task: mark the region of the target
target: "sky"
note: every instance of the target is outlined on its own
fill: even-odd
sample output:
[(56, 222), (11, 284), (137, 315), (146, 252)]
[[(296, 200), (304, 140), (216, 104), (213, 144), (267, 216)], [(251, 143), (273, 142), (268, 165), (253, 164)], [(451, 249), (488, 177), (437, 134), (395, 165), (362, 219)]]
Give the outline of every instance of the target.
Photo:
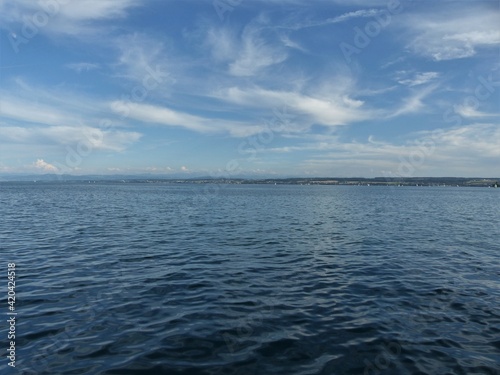
[(427, 176), (500, 177), (500, 4), (498, 0), (315, 0), (0, 0), (0, 174), (150, 174), (160, 176), (206, 176), (232, 178), (245, 176), (304, 177), (422, 177)]

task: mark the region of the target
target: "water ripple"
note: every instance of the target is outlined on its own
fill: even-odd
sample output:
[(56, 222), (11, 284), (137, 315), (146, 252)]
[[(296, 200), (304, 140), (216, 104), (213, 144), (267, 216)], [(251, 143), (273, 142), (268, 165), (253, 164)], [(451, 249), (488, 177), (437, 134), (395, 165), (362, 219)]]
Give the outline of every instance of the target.
[[(27, 374), (206, 374), (217, 375), (276, 374), (500, 374), (500, 266), (498, 262), (500, 225), (500, 200), (495, 189), (393, 189), (382, 187), (359, 189), (353, 187), (231, 186), (205, 200), (203, 186), (175, 185), (46, 183), (34, 184), (0, 184), (0, 252), (17, 265), (18, 328), (17, 347), (18, 367)], [(0, 373), (7, 369), (5, 361), (0, 364)]]

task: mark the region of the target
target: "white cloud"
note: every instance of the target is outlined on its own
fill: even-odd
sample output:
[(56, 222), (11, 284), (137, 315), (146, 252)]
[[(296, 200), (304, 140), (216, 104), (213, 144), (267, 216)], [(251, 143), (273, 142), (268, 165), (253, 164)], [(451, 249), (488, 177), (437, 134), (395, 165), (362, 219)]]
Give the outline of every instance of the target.
[(59, 125), (75, 119), (75, 117), (68, 113), (43, 103), (31, 103), (27, 100), (15, 97), (8, 97), (0, 93), (0, 117), (27, 122)]
[(58, 170), (58, 168), (51, 164), (46, 162), (42, 159), (38, 159), (37, 161), (33, 163), (34, 167), (42, 171), (47, 172), (57, 172)]
[(435, 85), (430, 85), (413, 91), (410, 96), (404, 99), (402, 105), (395, 111), (388, 116), (389, 118), (412, 113), (416, 113), (420, 111), (425, 108), (424, 99), (436, 90), (437, 86)]
[(15, 143), (28, 145), (33, 144), (77, 145), (80, 144), (84, 147), (94, 150), (121, 151), (131, 144), (137, 141), (141, 138), (141, 134), (137, 132), (131, 132), (112, 130), (103, 130), (95, 127), (85, 126), (59, 126), (37, 127), (0, 126), (0, 143), (5, 144)]
[[(0, 91), (0, 143), (5, 144), (10, 142), (29, 145), (39, 144), (72, 145), (82, 142), (89, 145), (96, 150), (121, 151), (131, 144), (139, 140), (142, 135), (137, 132), (117, 130), (116, 126), (123, 126), (123, 119), (114, 114), (101, 102), (69, 92), (56, 89), (46, 90), (30, 86), (20, 79), (9, 91)], [(107, 112), (112, 116), (106, 116), (102, 114)]]
[(273, 65), (278, 64), (286, 60), (287, 56), (286, 52), (279, 47), (271, 45), (264, 39), (259, 37), (259, 31), (252, 28), (247, 28), (243, 33), (241, 42), (242, 46), (236, 60), (229, 64), (229, 73), (236, 76), (251, 76), (256, 74), (263, 69)]
[(136, 33), (124, 36), (114, 40), (114, 47), (118, 49), (118, 58), (115, 67), (117, 71), (116, 75), (120, 77), (124, 77), (132, 81), (136, 81), (142, 85), (146, 77), (152, 77), (151, 86), (156, 90), (163, 88), (168, 84), (172, 84), (174, 81), (169, 71), (168, 60), (164, 52), (165, 47), (163, 42), (141, 34)]
[(267, 45), (264, 41), (252, 39), (250, 36), (243, 39), (243, 47), (240, 54), (236, 60), (229, 65), (229, 71), (232, 75), (239, 76), (253, 76), (263, 69), (273, 65), (278, 64), (286, 60), (287, 55), (284, 51), (280, 51), (278, 48)]
[(91, 119), (104, 108), (101, 102), (89, 98), (61, 88), (53, 88), (47, 89), (31, 86), (21, 79), (16, 79), (14, 85), (4, 90), (0, 90), (0, 118), (36, 124), (49, 125), (59, 125), (78, 124), (82, 118)]
[(421, 73), (416, 73), (413, 77), (409, 78), (403, 79), (398, 80), (398, 83), (412, 87), (412, 86), (416, 86), (424, 84), (434, 80), (439, 77), (439, 73), (435, 72), (423, 72)]
[(349, 12), (324, 20), (302, 22), (286, 24), (280, 27), (293, 30), (299, 30), (304, 28), (317, 27), (333, 24), (345, 22), (357, 18), (362, 18), (373, 17), (381, 13), (381, 9), (363, 9), (360, 10)]
[(246, 77), (254, 76), (260, 73), (265, 69), (272, 66), (283, 62), (287, 59), (288, 55), (282, 40), (277, 35), (262, 35), (266, 32), (269, 32), (269, 27), (265, 26), (267, 21), (261, 18), (257, 18), (245, 27), (242, 32), (240, 37), (235, 37), (235, 31), (224, 28), (216, 29), (211, 29), (207, 32), (206, 43), (207, 47), (211, 49), (212, 56), (215, 61), (228, 63), (228, 71), (230, 75)]
[(238, 121), (233, 121), (222, 119), (197, 116), (189, 114), (184, 112), (173, 110), (167, 107), (136, 103), (127, 103), (120, 101), (110, 102), (110, 108), (117, 110), (121, 108), (127, 108), (128, 118), (138, 120), (146, 124), (156, 124), (176, 127), (180, 127), (197, 132), (210, 134), (223, 133), (228, 133), (232, 136), (237, 137), (243, 137), (258, 133), (263, 130), (263, 126), (249, 124)]
[(37, 15), (42, 15), (48, 21), (38, 28), (38, 32), (56, 35), (60, 34), (76, 36), (96, 35), (102, 32), (102, 27), (96, 27), (96, 21), (108, 20), (125, 17), (129, 8), (140, 5), (140, 0), (60, 0), (51, 2), (26, 0), (16, 0), (15, 4), (5, 1), (0, 2), (0, 24), (10, 30), (20, 30), (26, 18), (31, 19)]
[(243, 89), (236, 87), (232, 87), (221, 91), (215, 94), (219, 99), (224, 100), (240, 105), (256, 108), (273, 108), (287, 106), (294, 115), (300, 115), (305, 116), (308, 121), (303, 123), (298, 129), (289, 129), (292, 130), (303, 130), (315, 123), (331, 126), (343, 125), (368, 118), (370, 115), (370, 111), (363, 108), (363, 101), (352, 99), (346, 94), (340, 92), (330, 95), (312, 96), (290, 91), (276, 91), (259, 88)]
[(435, 142), (439, 153), (448, 154), (477, 159), (478, 164), (482, 158), (488, 157), (493, 158), (500, 158), (500, 124), (482, 123), (448, 129), (441, 129), (425, 132), (421, 135), (432, 138)]
[(463, 117), (468, 118), (476, 118), (483, 117), (500, 116), (497, 114), (492, 114), (478, 111), (477, 108), (474, 107), (470, 105), (462, 104), (464, 105), (455, 105), (454, 108), (455, 113), (456, 113)]
[(445, 35), (442, 40), (448, 41), (448, 40), (461, 42), (466, 44), (468, 43), (472, 44), (485, 45), (494, 45), (500, 43), (500, 30), (493, 30), (481, 31), (475, 31), (464, 33)]
[(302, 47), (299, 43), (296, 42), (291, 40), (289, 36), (284, 34), (280, 36), (281, 41), (285, 47), (298, 50), (302, 52), (307, 52), (306, 48)]
[(399, 87), (396, 85), (392, 85), (394, 86), (389, 86), (380, 88), (368, 89), (360, 89), (356, 92), (360, 97), (369, 96), (378, 96), (382, 94), (396, 90)]
[(116, 101), (109, 104), (112, 109), (121, 108), (129, 108), (128, 117), (148, 123), (152, 123), (183, 127), (192, 130), (202, 132), (209, 132), (215, 130), (205, 125), (203, 118), (186, 113), (175, 111), (166, 107), (163, 107), (146, 104), (132, 103), (127, 103), (119, 101)]
[[(407, 17), (401, 21), (402, 25), (410, 30), (413, 35), (410, 47), (416, 53), (438, 61), (465, 58), (474, 56), (480, 48), (499, 46), (500, 42), (500, 34), (498, 18), (498, 10), (488, 9), (475, 10), (468, 7), (458, 7), (451, 12), (444, 13), (438, 12), (432, 16), (428, 14)], [(465, 33), (464, 28), (468, 29)]]
[(136, 6), (140, 5), (140, 1), (136, 0), (70, 0), (61, 6), (61, 15), (66, 18), (78, 22), (83, 21), (126, 17), (127, 9)]
[(476, 54), (476, 50), (474, 48), (471, 44), (444, 44), (446, 45), (436, 46), (428, 45), (423, 49), (428, 49), (422, 53), (429, 55), (436, 61), (458, 59), (465, 58), (474, 56)]
[(451, 175), (460, 176), (493, 176), (498, 177), (498, 165), (500, 165), (500, 124), (492, 124), (478, 123), (470, 125), (448, 129), (440, 129), (422, 132), (415, 134), (413, 139), (403, 144), (398, 144), (382, 141), (378, 141), (371, 137), (365, 142), (341, 142), (333, 138), (325, 137), (324, 141), (317, 137), (318, 143), (305, 143), (290, 147), (268, 148), (259, 149), (259, 153), (274, 153), (308, 151), (310, 155), (300, 164), (299, 171), (315, 171), (328, 175), (354, 175), (358, 173), (365, 175), (396, 177), (435, 176)]

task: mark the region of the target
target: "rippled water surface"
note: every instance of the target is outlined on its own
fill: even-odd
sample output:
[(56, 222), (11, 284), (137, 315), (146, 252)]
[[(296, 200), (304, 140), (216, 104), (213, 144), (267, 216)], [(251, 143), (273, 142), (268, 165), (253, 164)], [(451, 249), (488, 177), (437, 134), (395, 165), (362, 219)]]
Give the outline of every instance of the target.
[[(16, 262), (17, 282), (16, 371), (11, 371), (3, 354), (0, 364), (0, 373), (43, 374), (242, 374), (500, 374), (500, 189), (475, 188), (222, 185), (102, 183), (0, 183), (0, 253), (5, 276), (8, 262)], [(5, 322), (1, 325), (2, 344), (6, 346), (7, 326)]]

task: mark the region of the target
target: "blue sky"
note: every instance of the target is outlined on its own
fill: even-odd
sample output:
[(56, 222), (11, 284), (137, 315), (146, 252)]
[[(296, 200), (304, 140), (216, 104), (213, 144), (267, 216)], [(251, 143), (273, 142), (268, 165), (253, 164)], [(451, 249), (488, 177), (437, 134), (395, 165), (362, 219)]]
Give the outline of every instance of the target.
[(0, 0), (0, 173), (142, 174), (229, 177), (248, 176), (392, 176), (410, 177), (425, 176), (500, 176), (500, 10), (498, 1), (335, 0), (325, 1), (293, 0)]

